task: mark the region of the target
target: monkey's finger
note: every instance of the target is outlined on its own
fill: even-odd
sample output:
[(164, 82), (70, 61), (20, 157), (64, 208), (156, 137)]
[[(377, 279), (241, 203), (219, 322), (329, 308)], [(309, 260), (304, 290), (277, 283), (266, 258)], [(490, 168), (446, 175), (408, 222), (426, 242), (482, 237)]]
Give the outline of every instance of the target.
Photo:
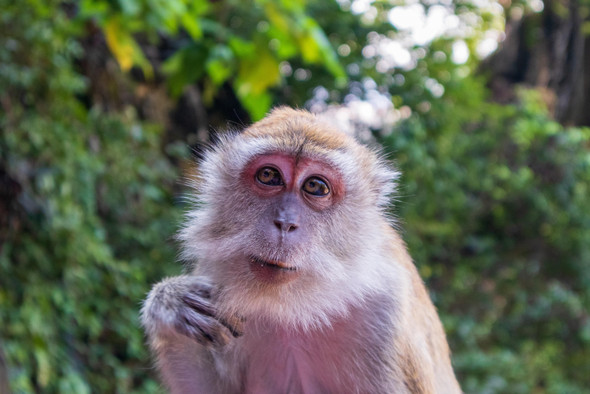
[(188, 337), (193, 339), (202, 344), (212, 343), (216, 345), (224, 345), (228, 343), (229, 339), (228, 335), (224, 333), (224, 329), (216, 319), (198, 313), (191, 309), (186, 308), (181, 314), (175, 324), (175, 327), (178, 332)]
[(213, 290), (213, 286), (211, 284), (204, 282), (200, 281), (198, 282), (193, 284), (190, 288), (189, 292), (194, 293), (196, 296), (208, 299), (212, 297), (211, 296)]
[[(187, 305), (195, 310), (201, 314), (212, 317), (216, 317), (216, 311), (212, 304), (206, 300), (200, 297), (195, 293), (195, 292), (191, 291), (183, 295), (183, 300)], [(242, 321), (236, 317), (231, 319), (217, 318), (217, 319), (223, 326), (227, 328), (234, 337), (238, 337), (242, 335), (241, 325)]]
[(242, 325), (243, 321), (239, 318), (235, 317), (229, 319), (225, 319), (220, 317), (218, 320), (222, 325), (226, 327), (235, 338), (239, 337), (243, 335)]
[(192, 291), (188, 291), (190, 292), (185, 293), (182, 297), (183, 302), (191, 308), (204, 315), (213, 317), (216, 313), (215, 309), (211, 303), (197, 294)]
[(194, 340), (203, 345), (213, 342), (213, 338), (197, 326), (193, 326), (182, 320), (178, 320), (174, 326), (177, 332)]
[[(216, 311), (212, 304), (205, 300), (199, 297), (195, 293), (191, 291), (183, 296), (183, 301), (190, 307), (202, 314), (208, 316), (212, 317), (216, 317)], [(221, 324), (227, 328), (234, 337), (238, 337), (242, 335), (241, 325), (242, 321), (237, 317), (229, 319), (220, 318), (218, 317), (217, 319)]]

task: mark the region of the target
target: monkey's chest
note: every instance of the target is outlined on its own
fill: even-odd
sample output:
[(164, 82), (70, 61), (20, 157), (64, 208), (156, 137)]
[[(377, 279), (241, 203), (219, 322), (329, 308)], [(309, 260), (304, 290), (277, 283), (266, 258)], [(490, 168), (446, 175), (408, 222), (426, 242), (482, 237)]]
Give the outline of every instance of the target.
[(325, 369), (324, 363), (311, 359), (309, 355), (303, 354), (300, 349), (284, 348), (274, 352), (261, 352), (257, 354), (252, 354), (243, 380), (246, 392), (255, 393), (304, 393), (321, 392), (332, 372)]
[(321, 337), (293, 337), (282, 335), (269, 335), (250, 342), (253, 346), (243, 350), (247, 357), (241, 381), (243, 386), (240, 391), (250, 393), (312, 393), (335, 392), (371, 392), (371, 378), (376, 371), (365, 371), (355, 358), (360, 356), (351, 345), (338, 341), (331, 341)]

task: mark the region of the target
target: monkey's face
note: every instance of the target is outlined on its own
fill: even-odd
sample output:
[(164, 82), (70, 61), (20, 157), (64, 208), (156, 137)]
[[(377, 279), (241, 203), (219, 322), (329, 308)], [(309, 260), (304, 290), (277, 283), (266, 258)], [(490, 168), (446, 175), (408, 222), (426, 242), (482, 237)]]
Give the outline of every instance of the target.
[(254, 248), (247, 257), (249, 261), (249, 268), (257, 280), (269, 285), (284, 284), (295, 279), (307, 269), (306, 264), (305, 253), (312, 252), (312, 240), (318, 237), (318, 233), (331, 210), (341, 202), (345, 193), (343, 181), (339, 172), (324, 161), (308, 158), (299, 158), (283, 153), (271, 153), (257, 156), (246, 166), (240, 177), (246, 193), (251, 194), (252, 198), (247, 208), (255, 219), (251, 232)]
[(184, 243), (184, 257), (197, 260), (197, 273), (208, 277), (217, 286), (219, 307), (228, 314), (241, 314), (247, 318), (260, 317), (306, 327), (328, 322), (332, 314), (345, 313), (352, 299), (359, 299), (377, 283), (359, 280), (366, 276), (379, 277), (370, 260), (379, 258), (376, 250), (384, 222), (379, 200), (395, 174), (390, 169), (380, 165), (374, 154), (351, 139), (331, 130), (323, 130), (310, 116), (291, 111), (295, 115), (287, 121), (268, 128), (263, 121), (240, 135), (230, 137), (212, 150), (201, 164), (197, 188), (199, 205), (189, 216), (189, 221), (180, 236)]

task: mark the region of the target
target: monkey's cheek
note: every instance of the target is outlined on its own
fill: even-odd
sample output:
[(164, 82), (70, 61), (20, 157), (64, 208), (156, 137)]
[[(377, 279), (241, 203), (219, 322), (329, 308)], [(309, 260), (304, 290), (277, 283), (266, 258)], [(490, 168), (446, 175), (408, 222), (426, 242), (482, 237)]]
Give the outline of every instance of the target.
[(299, 276), (299, 272), (293, 268), (285, 268), (274, 265), (261, 263), (256, 261), (250, 261), (250, 269), (256, 278), (258, 280), (266, 284), (273, 285), (279, 285), (291, 282)]

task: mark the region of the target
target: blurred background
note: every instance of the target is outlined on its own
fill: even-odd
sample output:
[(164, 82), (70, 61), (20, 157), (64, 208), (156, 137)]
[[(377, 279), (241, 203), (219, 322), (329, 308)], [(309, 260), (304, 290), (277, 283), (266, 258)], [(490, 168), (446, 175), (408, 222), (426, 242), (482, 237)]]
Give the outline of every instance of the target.
[(380, 143), (403, 173), (392, 210), (401, 222), (404, 237), (442, 318), (453, 352), (453, 363), (465, 393), (585, 393), (590, 385), (590, 0), (249, 0), (0, 0), (0, 393), (151, 393), (160, 391), (137, 317), (141, 301), (153, 282), (182, 271), (173, 237), (184, 211), (182, 175), (196, 149), (226, 127), (240, 128), (262, 117), (272, 106), (284, 104), (324, 113), (368, 143)]

